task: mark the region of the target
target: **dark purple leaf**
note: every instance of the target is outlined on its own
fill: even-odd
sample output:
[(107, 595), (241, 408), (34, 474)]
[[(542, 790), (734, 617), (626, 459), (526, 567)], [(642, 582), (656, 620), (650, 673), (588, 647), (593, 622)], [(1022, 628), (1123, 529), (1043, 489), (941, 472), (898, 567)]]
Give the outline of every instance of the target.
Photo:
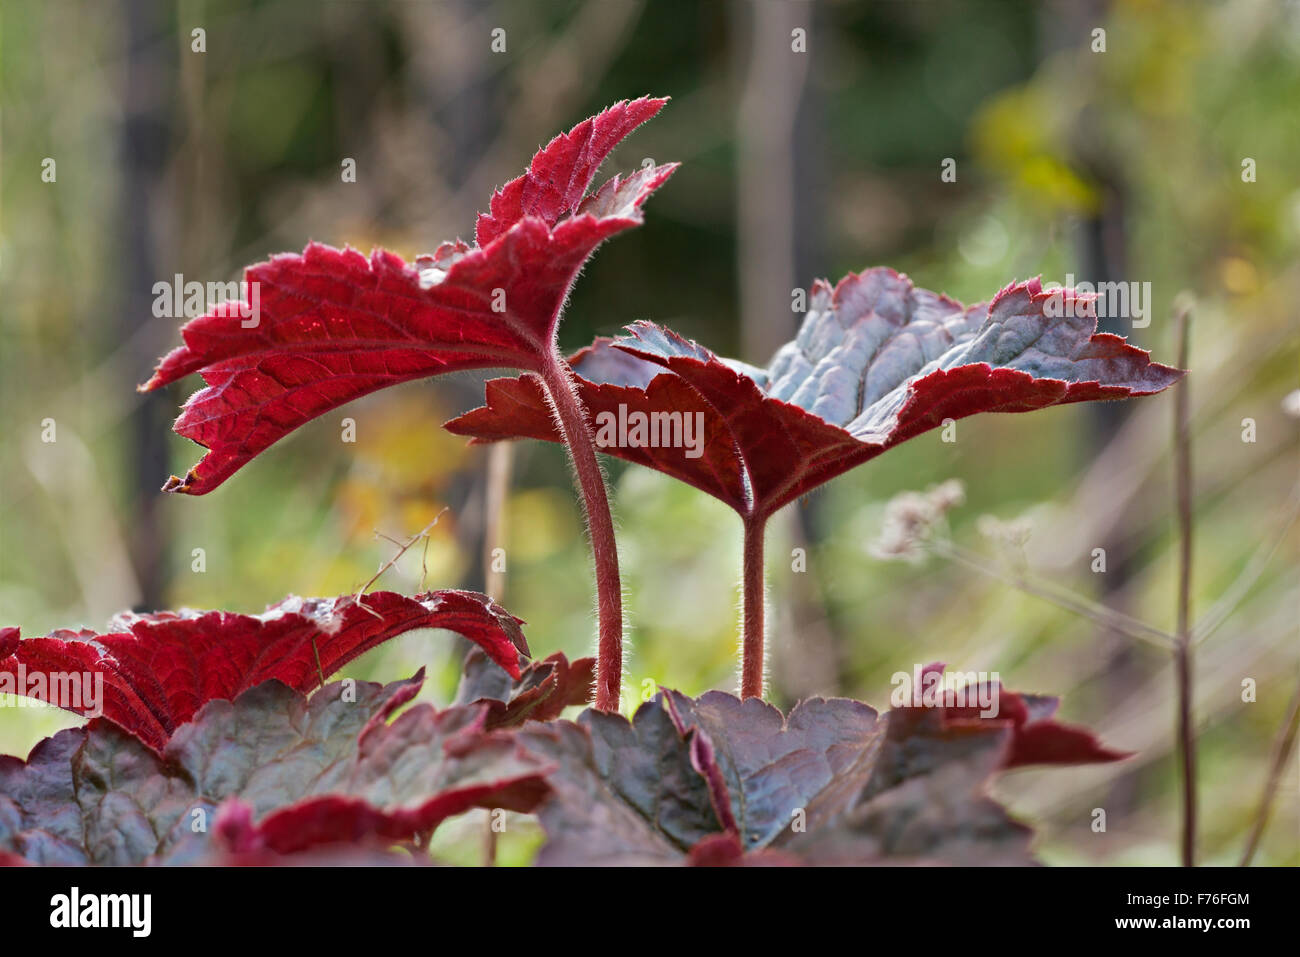
[(548, 721), (559, 717), (566, 707), (591, 705), (594, 691), (595, 658), (585, 657), (570, 663), (562, 651), (543, 659), (530, 662), (516, 682), (500, 669), (492, 665), (480, 649), (472, 649), (467, 656), (456, 700), (457, 704), (481, 704), (487, 706), (487, 725), (489, 729), (517, 726), (529, 720)]
[[(525, 747), (556, 767), (549, 779), (554, 793), (537, 812), (548, 837), (538, 863), (560, 865), (600, 864), (971, 863), (1028, 863), (1030, 832), (984, 794), (991, 775), (1026, 762), (1079, 763), (1114, 760), (1123, 755), (1101, 747), (1087, 732), (1051, 721), (1054, 701), (1000, 690), (1000, 713), (983, 719), (966, 708), (897, 707), (882, 718), (866, 704), (844, 699), (809, 699), (785, 715), (763, 702), (712, 691), (695, 700), (668, 690), (640, 708), (631, 722), (617, 715), (585, 712), (578, 725), (563, 721), (528, 728), (519, 735)], [(1028, 732), (1033, 747), (1026, 749), (1016, 741)]]
[[(419, 676), (386, 686), (352, 681), (330, 684), (309, 699), (278, 681), (265, 682), (231, 700), (213, 700), (174, 733), (160, 756), (110, 723), (96, 719), (83, 728), (64, 731), (36, 746), (27, 762), (0, 757), (0, 851), (42, 864), (197, 863), (218, 852), (290, 854), (342, 843), (375, 844), (414, 841), (446, 817), (474, 806), (529, 810), (547, 793), (544, 762), (522, 751), (508, 732), (485, 732), (486, 709), (479, 706), (438, 709), (415, 704), (390, 724), (386, 720), (413, 697), (423, 679)], [(215, 828), (218, 807), (234, 800), (250, 810), (245, 827)], [(219, 833), (226, 843), (213, 847), (212, 836)]]

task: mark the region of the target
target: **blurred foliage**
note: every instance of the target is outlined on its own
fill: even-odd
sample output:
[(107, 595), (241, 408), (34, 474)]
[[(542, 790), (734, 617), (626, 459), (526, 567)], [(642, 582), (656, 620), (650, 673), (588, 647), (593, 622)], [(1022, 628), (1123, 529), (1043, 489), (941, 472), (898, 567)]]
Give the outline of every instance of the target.
[[(0, 620), (32, 634), (104, 620), (148, 593), (140, 555), (161, 549), (160, 604), (256, 610), (286, 594), (342, 594), (367, 581), (403, 540), (450, 506), (430, 534), (379, 581), (386, 588), (481, 586), (484, 455), (438, 429), (481, 396), (481, 375), (407, 385), (322, 417), (202, 500), (153, 496), (166, 471), (188, 468), (197, 450), (169, 435), (169, 464), (150, 470), (141, 437), (163, 432), (183, 393), (149, 406), (132, 388), (175, 340), (177, 321), (149, 315), (154, 281), (236, 279), (243, 264), (316, 240), (415, 254), (472, 229), (474, 211), (552, 135), (619, 98), (669, 93), (675, 102), (613, 157), (611, 171), (652, 157), (686, 164), (647, 209), (647, 224), (601, 249), (574, 290), (563, 334), (567, 348), (649, 317), (733, 354), (738, 348), (736, 134), (749, 44), (740, 3), (527, 0), (309, 4), (296, 0), (161, 4), (14, 0), (0, 18)], [(1152, 283), (1151, 327), (1121, 331), (1173, 362), (1170, 304), (1183, 289), (1196, 295), (1192, 356), (1197, 508), (1194, 614), (1204, 613), (1283, 527), (1296, 474), (1297, 427), (1280, 402), (1297, 384), (1300, 226), (1300, 8), (1292, 3), (1121, 0), (1101, 5), (972, 2), (822, 3), (809, 9), (811, 63), (798, 142), (802, 282), (884, 262), (968, 302), (987, 298), (1015, 277), (1087, 278), (1086, 231), (1100, 222), (1126, 280)], [(849, 694), (883, 705), (892, 673), (938, 658), (964, 670), (998, 671), (1012, 688), (1064, 695), (1064, 713), (1139, 756), (1118, 766), (1016, 774), (1001, 781), (1002, 798), (1042, 828), (1042, 856), (1061, 863), (1173, 863), (1176, 825), (1171, 671), (1167, 656), (958, 565), (881, 563), (868, 552), (890, 496), (957, 477), (968, 500), (952, 517), (952, 537), (998, 568), (1008, 561), (1167, 629), (1172, 627), (1176, 573), (1168, 451), (1173, 399), (1161, 395), (1105, 420), (1083, 406), (960, 422), (955, 444), (926, 434), (791, 508), (807, 515), (771, 531), (773, 699), (783, 705), (806, 693)], [(610, 462), (629, 610), (628, 706), (659, 682), (693, 693), (734, 684), (740, 525), (726, 508), (661, 476)], [(1235, 861), (1255, 807), (1269, 746), (1298, 674), (1295, 530), (1223, 627), (1197, 649), (1203, 859)], [(520, 445), (505, 517), (508, 568), (503, 602), (524, 619), (534, 652), (589, 653), (594, 627), (586, 543), (560, 448)], [(366, 657), (348, 673), (386, 680), (429, 665), (431, 698), (451, 697), (460, 647), (446, 636), (416, 633)], [(1300, 772), (1291, 764), (1259, 861), (1300, 864)], [(2, 712), (0, 751), (17, 753), (74, 718), (37, 709)], [(976, 529), (983, 514), (1029, 517), (1034, 530), (1023, 556), (1005, 556)], [(439, 831), (437, 852), (460, 863), (482, 858), (482, 818), (472, 815)], [(502, 863), (525, 863), (541, 837), (522, 821), (500, 843)], [(1095, 547), (1114, 558), (1104, 577), (1089, 571)], [(792, 572), (791, 549), (808, 546), (808, 574)], [(1091, 808), (1107, 808), (1108, 832), (1091, 832)], [(507, 53), (491, 53), (489, 32), (507, 29)], [(357, 160), (357, 183), (340, 181), (342, 158)], [(1258, 681), (1258, 702), (1242, 704), (1242, 679)], [(41, 182), (43, 158), (57, 159), (57, 183)], [(943, 158), (957, 160), (957, 182), (940, 182)], [(206, 29), (206, 54), (190, 52), (193, 28)], [(58, 442), (39, 441), (44, 419), (57, 422)], [(341, 442), (344, 416), (356, 420), (356, 443)], [(1107, 52), (1091, 52), (1095, 27), (1106, 29)], [(1256, 160), (1257, 181), (1242, 182), (1243, 158)], [(1244, 418), (1256, 422), (1257, 442), (1241, 441)]]

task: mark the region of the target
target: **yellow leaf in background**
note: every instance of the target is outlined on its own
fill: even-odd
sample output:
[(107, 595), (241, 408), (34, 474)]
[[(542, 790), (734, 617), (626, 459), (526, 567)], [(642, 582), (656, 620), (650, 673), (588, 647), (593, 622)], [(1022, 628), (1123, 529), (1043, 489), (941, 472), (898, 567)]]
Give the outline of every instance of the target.
[(992, 99), (980, 109), (971, 127), (971, 142), (977, 158), (981, 163), (998, 172), (1007, 173), (1022, 163), (1030, 156), (1042, 154), (1047, 148), (1047, 136), (1039, 118), (1052, 115), (1044, 111), (1037, 91), (1032, 87), (1027, 86), (1006, 92)]
[(1131, 38), (1131, 42), (1116, 46), (1113, 51), (1122, 59), (1111, 75), (1117, 82), (1111, 93), (1125, 100), (1140, 112), (1150, 116), (1171, 117), (1187, 114), (1197, 87), (1198, 72), (1203, 70), (1204, 47), (1208, 39), (1203, 12), (1182, 2), (1130, 0), (1115, 7), (1111, 30), (1117, 36)]
[(1081, 213), (1093, 213), (1099, 209), (1100, 196), (1097, 190), (1078, 176), (1066, 163), (1054, 157), (1041, 155), (1027, 159), (1018, 170), (1017, 184), (1035, 199), (1061, 209)]
[(1091, 213), (1097, 209), (1100, 199), (1098, 191), (1067, 162), (1065, 137), (1051, 119), (1060, 113), (1037, 87), (1028, 86), (999, 95), (982, 109), (972, 125), (971, 141), (977, 161), (995, 173), (1005, 178), (1033, 204), (1074, 213)]
[(465, 464), (468, 455), (466, 441), (443, 430), (440, 424), (451, 416), (438, 399), (435, 389), (417, 387), (376, 396), (358, 415), (357, 465), (361, 467), (373, 466), (381, 471), (386, 487), (406, 490), (440, 488)]
[(367, 479), (347, 477), (339, 485), (336, 496), (336, 511), (344, 528), (344, 533), (349, 539), (362, 531), (367, 531), (378, 527), (384, 515), (386, 497), (379, 487)]
[[(438, 403), (433, 390), (416, 388), (374, 397), (356, 410), (356, 440), (349, 473), (340, 483), (335, 503), (347, 537), (368, 536), (376, 529), (401, 540), (420, 532), (446, 505), (444, 490), (455, 475), (471, 464), (480, 453), (468, 451), (464, 440), (441, 429), (441, 423), (447, 418), (446, 409)], [(443, 526), (450, 521), (446, 515), (438, 525)]]
[(558, 489), (532, 489), (512, 494), (507, 504), (507, 527), (509, 531), (508, 551), (513, 556), (526, 561), (543, 560), (567, 547), (581, 528), (572, 499)]
[(1259, 284), (1257, 269), (1248, 260), (1238, 257), (1227, 257), (1219, 262), (1220, 279), (1224, 287), (1231, 293), (1238, 295), (1247, 295), (1257, 291)]

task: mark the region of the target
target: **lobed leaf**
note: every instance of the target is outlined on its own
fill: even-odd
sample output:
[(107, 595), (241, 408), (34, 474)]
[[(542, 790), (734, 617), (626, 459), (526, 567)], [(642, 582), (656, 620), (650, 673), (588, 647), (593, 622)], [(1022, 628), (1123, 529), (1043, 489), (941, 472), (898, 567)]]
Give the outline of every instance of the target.
[[(485, 655), (512, 677), (520, 677), (519, 655), (529, 650), (517, 620), (484, 594), (447, 589), (410, 598), (391, 592), (366, 593), (359, 604), (353, 595), (330, 599), (288, 598), (256, 616), (217, 611), (119, 615), (106, 633), (62, 630), (43, 638), (20, 639), (16, 627), (0, 633), (0, 689), (35, 697), (83, 715), (102, 715), (153, 749), (160, 752), (174, 731), (213, 699), (228, 699), (273, 678), (303, 693), (315, 687), (356, 657), (401, 634), (417, 628), (440, 628), (458, 632), (484, 650)], [(102, 681), (102, 693), (96, 699), (95, 684)]]
[[(1023, 412), (1058, 404), (1153, 394), (1176, 382), (1183, 372), (1151, 361), (1148, 353), (1111, 334), (1097, 333), (1094, 298), (1066, 291), (1044, 291), (1038, 279), (1007, 286), (989, 303), (966, 307), (944, 296), (914, 287), (907, 277), (884, 267), (846, 276), (833, 288), (820, 280), (813, 288), (808, 314), (796, 339), (782, 347), (766, 370), (718, 357), (706, 348), (646, 321), (635, 323), (621, 340), (600, 340), (570, 359), (594, 430), (603, 417), (640, 413), (665, 421), (675, 413), (700, 414), (705, 441), (697, 458), (680, 442), (634, 445), (624, 442), (604, 445), (605, 452), (668, 473), (721, 499), (743, 516), (764, 517), (836, 476), (929, 429), (980, 412)], [(451, 431), (482, 441), (524, 437), (559, 441), (539, 390), (526, 379), (495, 379), (486, 384), (486, 405), (446, 424)]]
[(476, 247), (452, 241), (412, 264), (391, 253), (376, 249), (368, 260), (357, 251), (310, 243), (302, 254), (282, 254), (246, 270), (246, 302), (222, 304), (181, 328), (184, 344), (163, 358), (142, 391), (156, 389), (198, 372), (207, 384), (187, 401), (174, 429), (209, 450), (185, 477), (168, 480), (165, 490), (198, 495), (213, 490), (259, 453), (307, 421), (366, 394), (397, 383), (464, 369), (499, 367), (537, 370), (552, 351), (564, 300), (581, 267), (602, 241), (641, 222), (640, 206), (675, 171), (675, 165), (643, 168), (626, 177), (616, 176), (590, 195), (585, 194), (598, 166), (623, 137), (658, 112), (666, 100), (645, 98), (617, 104), (539, 150), (527, 172), (494, 194), (489, 213), (479, 216)]
[(878, 714), (866, 704), (848, 699), (810, 699), (797, 705), (787, 718), (777, 708), (757, 698), (743, 699), (714, 690), (695, 700), (674, 691), (664, 691), (664, 705), (682, 736), (694, 732), (698, 739), (709, 742), (707, 750), (697, 748), (709, 757), (706, 778), (714, 774), (724, 784), (735, 832), (746, 850), (767, 846), (791, 823), (791, 809), (804, 808), (837, 778), (875, 751), (880, 734)]
[(487, 707), (487, 728), (513, 727), (528, 721), (549, 721), (558, 718), (566, 707), (590, 705), (594, 696), (595, 658), (585, 657), (570, 663), (562, 651), (541, 660), (534, 660), (527, 665), (518, 679), (512, 679), (500, 669), (492, 666), (481, 649), (471, 649), (467, 656), (456, 698), (456, 704), (478, 704)]
[[(548, 778), (553, 794), (536, 811), (548, 838), (537, 859), (538, 865), (565, 866), (587, 866), (667, 865), (680, 863), (681, 848), (661, 829), (655, 815), (647, 816), (634, 801), (625, 801), (608, 771), (597, 762), (594, 738), (586, 727), (566, 720), (526, 727), (518, 733), (525, 747), (554, 768)], [(696, 828), (703, 834), (716, 825), (707, 819)], [(677, 786), (684, 780), (679, 768)]]
[(548, 839), (538, 861), (548, 865), (871, 863), (1028, 863), (1031, 833), (983, 793), (992, 774), (1025, 763), (1081, 763), (1115, 760), (1125, 755), (1101, 747), (1088, 732), (1052, 721), (1055, 700), (1000, 691), (1002, 708), (989, 718), (967, 708), (897, 707), (882, 717), (867, 705), (844, 699), (809, 699), (786, 715), (757, 698), (742, 700), (716, 690), (696, 699), (665, 690), (628, 720), (613, 714), (586, 711), (576, 724), (561, 720), (521, 731), (522, 745), (555, 767), (550, 777), (552, 796), (537, 810)]
[(415, 840), (433, 830), (446, 817), (474, 806), (530, 810), (547, 792), (544, 763), (522, 751), (507, 732), (486, 732), (483, 707), (455, 707), (440, 711), (427, 704), (416, 704), (388, 725), (388, 717), (416, 694), (423, 674), (388, 686), (359, 682), (334, 682), (309, 699), (278, 681), (267, 681), (229, 701), (214, 699), (178, 730), (159, 755), (108, 722), (95, 720), (83, 728), (65, 731), (37, 745), (27, 761), (0, 757), (0, 851), (42, 864), (198, 863), (220, 853), (288, 855), (349, 843), (372, 848)]
[(643, 97), (629, 102), (623, 101), (580, 123), (567, 133), (558, 135), (534, 156), (526, 172), (497, 191), (491, 199), (489, 212), (478, 216), (476, 238), (480, 246), (486, 245), (527, 216), (538, 217), (554, 227), (560, 216), (570, 212), (581, 202), (598, 168), (618, 144), (636, 128), (656, 115), (667, 100)]
[[(1106, 748), (1086, 729), (1057, 722), (1054, 718), (1060, 699), (1047, 696), (1018, 694), (1007, 690), (999, 682), (977, 681), (966, 686), (966, 699), (997, 701), (998, 714), (991, 718), (981, 716), (979, 707), (971, 705), (895, 709), (894, 727), (910, 734), (924, 733), (924, 729), (931, 729), (941, 736), (958, 729), (978, 731), (996, 724), (1009, 726), (1012, 733), (999, 767), (1006, 769), (1032, 765), (1077, 764), (1122, 760), (1132, 754)], [(938, 679), (944, 672), (945, 664), (936, 662), (921, 670), (922, 681)]]

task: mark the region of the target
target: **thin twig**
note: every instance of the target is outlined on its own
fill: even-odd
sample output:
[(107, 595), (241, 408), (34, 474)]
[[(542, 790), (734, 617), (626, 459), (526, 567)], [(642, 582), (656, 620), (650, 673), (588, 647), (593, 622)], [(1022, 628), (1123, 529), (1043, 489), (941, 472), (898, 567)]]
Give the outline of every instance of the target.
[(398, 542), (390, 537), (379, 532), (375, 532), (376, 537), (385, 539), (398, 545), (398, 550), (390, 559), (380, 566), (376, 573), (363, 585), (359, 588), (353, 599), (354, 603), (358, 605), (376, 617), (382, 617), (362, 601), (363, 594), (411, 548), (415, 543), (423, 538), (427, 540), (428, 534), (437, 524), (441, 518), (449, 509), (445, 506), (423, 529), (404, 542)]
[(1135, 639), (1146, 642), (1167, 651), (1173, 647), (1175, 637), (1133, 617), (1049, 583), (1028, 577), (1023, 573), (1010, 573), (987, 562), (981, 556), (945, 539), (938, 539), (930, 542), (930, 548), (938, 555), (949, 558), (963, 566), (1054, 604)]
[(1272, 804), (1288, 759), (1295, 745), (1300, 724), (1300, 683), (1298, 683), (1290, 703), (1287, 715), (1274, 738), (1271, 750), (1270, 768), (1250, 834), (1240, 864), (1243, 868), (1251, 864), (1271, 814)]
[(493, 867), (497, 866), (498, 838), (498, 833), (493, 826), (493, 817), (495, 810), (489, 809), (487, 813), (484, 848), (484, 866)]
[(313, 635), (311, 641), (314, 654), (316, 667), (317, 667), (320, 686), (323, 687), (325, 683), (325, 677), (319, 652), (315, 636)]
[[(1173, 425), (1175, 482), (1179, 544), (1179, 565), (1175, 659), (1177, 682), (1177, 733), (1181, 765), (1183, 816), (1181, 855), (1183, 866), (1195, 866), (1196, 819), (1197, 815), (1195, 753), (1192, 707), (1192, 652), (1190, 628), (1193, 533), (1193, 504), (1189, 399), (1187, 382), (1185, 378), (1175, 386), (1174, 421)], [(1191, 306), (1184, 305), (1178, 311), (1175, 318), (1179, 347), (1179, 368), (1188, 367)]]

